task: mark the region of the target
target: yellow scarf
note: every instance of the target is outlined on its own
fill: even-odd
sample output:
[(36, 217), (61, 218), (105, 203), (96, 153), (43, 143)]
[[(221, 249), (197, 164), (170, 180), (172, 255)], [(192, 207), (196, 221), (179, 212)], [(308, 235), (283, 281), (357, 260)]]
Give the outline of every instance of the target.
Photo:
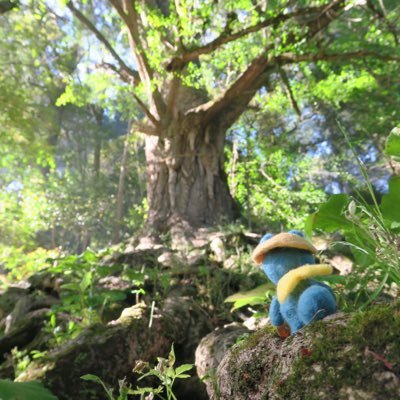
[(285, 274), (279, 281), (277, 285), (277, 295), (278, 301), (282, 304), (298, 285), (301, 281), (317, 276), (323, 275), (327, 275), (332, 274), (333, 270), (332, 266), (325, 264), (307, 264), (292, 270)]

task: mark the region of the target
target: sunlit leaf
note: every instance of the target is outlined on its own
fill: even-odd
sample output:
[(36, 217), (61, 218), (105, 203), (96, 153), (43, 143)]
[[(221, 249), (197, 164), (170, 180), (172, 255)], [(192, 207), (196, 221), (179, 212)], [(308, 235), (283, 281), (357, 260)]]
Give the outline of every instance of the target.
[(391, 223), (391, 224), (396, 223), (400, 223), (400, 177), (392, 177), (389, 182), (389, 192), (383, 196), (380, 208), (382, 212), (383, 217)]
[(324, 230), (328, 232), (333, 232), (338, 230), (342, 230), (352, 226), (351, 222), (347, 220), (343, 213), (345, 208), (350, 201), (348, 196), (344, 194), (338, 194), (336, 195), (332, 195), (326, 203), (322, 204), (317, 212), (313, 214), (311, 218), (308, 222), (308, 231), (311, 224), (314, 229), (320, 229)]
[(399, 127), (395, 127), (390, 133), (387, 139), (385, 149), (385, 155), (400, 157), (400, 129)]
[(267, 283), (259, 286), (249, 291), (239, 292), (230, 296), (225, 299), (225, 302), (234, 303), (232, 310), (235, 310), (241, 307), (248, 305), (254, 305), (266, 303), (267, 295), (275, 291), (275, 285), (270, 282)]

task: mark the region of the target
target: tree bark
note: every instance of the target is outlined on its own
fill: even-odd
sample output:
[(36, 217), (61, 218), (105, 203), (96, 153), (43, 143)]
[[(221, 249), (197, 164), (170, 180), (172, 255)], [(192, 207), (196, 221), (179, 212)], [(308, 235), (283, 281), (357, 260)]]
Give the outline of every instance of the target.
[(159, 136), (146, 136), (147, 182), (149, 209), (148, 224), (157, 229), (168, 229), (172, 225), (183, 222), (193, 227), (216, 223), (225, 220), (232, 220), (234, 213), (233, 201), (229, 192), (224, 169), (224, 154), (225, 128), (216, 120), (204, 125), (200, 114), (192, 113), (187, 115), (181, 114), (174, 118), (160, 122), (165, 127)]

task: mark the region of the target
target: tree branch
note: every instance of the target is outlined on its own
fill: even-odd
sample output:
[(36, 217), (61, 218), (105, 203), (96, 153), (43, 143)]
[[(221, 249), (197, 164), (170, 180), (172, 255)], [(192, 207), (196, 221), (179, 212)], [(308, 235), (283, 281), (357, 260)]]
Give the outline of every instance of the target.
[(154, 125), (156, 127), (158, 126), (159, 122), (152, 114), (142, 100), (134, 93), (133, 92), (133, 96), (138, 103), (140, 107), (141, 107), (145, 114), (148, 118)]
[(278, 65), (278, 69), (280, 76), (285, 88), (288, 97), (292, 107), (295, 111), (296, 113), (299, 117), (301, 116), (301, 112), (297, 102), (294, 96), (288, 77), (285, 70), (280, 66), (282, 65)]
[(224, 30), (221, 35), (209, 43), (203, 46), (191, 49), (181, 55), (175, 57), (170, 61), (166, 67), (168, 71), (173, 71), (182, 69), (188, 62), (196, 59), (201, 55), (209, 54), (223, 45), (248, 35), (259, 31), (267, 27), (274, 26), (293, 18), (299, 17), (301, 16), (304, 22), (311, 18), (312, 20), (323, 11), (328, 5), (322, 5), (324, 6), (303, 8), (289, 13), (281, 13), (274, 17), (268, 18), (254, 25), (241, 30), (232, 34), (227, 34), (227, 26)]
[[(96, 66), (104, 68), (109, 69), (119, 75), (121, 79), (122, 80), (127, 83), (130, 84), (132, 83), (132, 78), (128, 75), (125, 72), (114, 65), (110, 63), (106, 63), (104, 62)], [(154, 125), (154, 126), (158, 126), (158, 122), (159, 122), (156, 118), (149, 110), (145, 103), (134, 93), (133, 92), (133, 96), (145, 114), (148, 118)], [(141, 78), (137, 77), (138, 81)], [(134, 80), (133, 83), (137, 83)]]
[(376, 15), (378, 19), (382, 20), (386, 25), (388, 29), (392, 35), (396, 45), (397, 47), (400, 44), (398, 36), (397, 37), (396, 27), (394, 26), (387, 20), (386, 11), (382, 3), (381, 5), (381, 9), (383, 10), (379, 10), (373, 3), (372, 0), (367, 0), (367, 5), (371, 12)]
[(308, 61), (308, 62), (313, 61), (343, 61), (347, 60), (360, 58), (373, 57), (386, 61), (400, 61), (400, 56), (387, 55), (371, 51), (361, 50), (360, 51), (344, 53), (334, 54), (322, 53), (301, 54), (285, 53), (275, 57), (270, 58), (269, 65), (276, 65), (274, 64), (284, 65)]
[(148, 61), (138, 27), (139, 25), (139, 17), (135, 9), (134, 1), (130, 0), (109, 0), (110, 2), (126, 25), (128, 29), (128, 36), (130, 45), (138, 66), (138, 70), (140, 78), (146, 88), (150, 104), (155, 108), (159, 115), (163, 114), (165, 111), (165, 104), (157, 88), (154, 88), (152, 81), (153, 79), (153, 72)]
[(11, 10), (19, 5), (19, 3), (18, 1), (14, 2), (10, 1), (0, 1), (0, 15), (1, 15)]
[(142, 122), (137, 122), (132, 125), (132, 127), (133, 129), (141, 133), (148, 135), (155, 136), (159, 136), (159, 133), (158, 129), (152, 126), (146, 124)]
[[(235, 109), (236, 114), (231, 116), (232, 123), (243, 111), (251, 99), (264, 81), (263, 76), (271, 67), (275, 67), (279, 62), (279, 56), (269, 57), (266, 55), (275, 46), (272, 44), (265, 48), (263, 54), (257, 56), (237, 80), (216, 100), (208, 103), (189, 111), (204, 112), (204, 121), (207, 122), (215, 118), (217, 114), (232, 107), (234, 102), (241, 105)], [(300, 40), (309, 40), (325, 28), (343, 12), (346, 0), (332, 0), (329, 4), (324, 6), (321, 12), (311, 20), (307, 19), (301, 22), (299, 26), (307, 26), (309, 31), (299, 39), (294, 35), (290, 35), (284, 45), (296, 44)]]
[(136, 72), (135, 77), (133, 77), (125, 72), (127, 71), (122, 69), (111, 63), (105, 62), (103, 62), (95, 66), (97, 67), (111, 70), (112, 71), (118, 75), (121, 79), (123, 81), (129, 84), (133, 84), (135, 86), (139, 84), (140, 82), (140, 78), (138, 74)]
[(137, 83), (138, 77), (137, 72), (131, 69), (122, 59), (114, 49), (109, 42), (105, 37), (88, 18), (81, 13), (79, 9), (76, 8), (72, 1), (67, 2), (67, 6), (76, 18), (92, 32), (96, 37), (107, 49), (113, 57), (118, 63), (122, 71), (132, 77)]

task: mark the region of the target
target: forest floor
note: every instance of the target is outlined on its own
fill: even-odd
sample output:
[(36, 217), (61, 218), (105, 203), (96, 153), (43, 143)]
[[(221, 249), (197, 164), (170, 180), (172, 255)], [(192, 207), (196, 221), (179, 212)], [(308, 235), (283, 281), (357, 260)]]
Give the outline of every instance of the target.
[[(0, 378), (15, 379), (20, 382), (39, 380), (60, 399), (136, 398), (127, 392), (136, 390), (136, 397), (150, 399), (157, 394), (169, 399), (169, 382), (177, 399), (256, 399), (260, 398), (283, 399), (323, 398), (333, 387), (339, 399), (374, 399), (379, 387), (388, 399), (395, 399), (399, 391), (400, 310), (398, 303), (389, 304), (369, 313), (339, 314), (332, 319), (311, 326), (293, 337), (284, 339), (268, 324), (265, 289), (266, 279), (259, 269), (250, 262), (250, 253), (259, 240), (259, 235), (232, 230), (218, 231), (204, 230), (194, 237), (190, 247), (144, 238), (129, 241), (101, 254), (88, 250), (81, 255), (49, 260), (43, 270), (7, 286), (0, 296), (1, 328), (4, 333), (0, 338)], [(344, 255), (330, 254), (325, 239), (316, 243), (324, 256), (344, 274), (351, 269), (351, 260)], [(232, 299), (236, 310), (224, 300), (238, 292), (242, 294)], [(100, 381), (108, 388), (114, 388), (114, 395), (107, 395)], [(139, 380), (148, 371), (149, 376)]]

